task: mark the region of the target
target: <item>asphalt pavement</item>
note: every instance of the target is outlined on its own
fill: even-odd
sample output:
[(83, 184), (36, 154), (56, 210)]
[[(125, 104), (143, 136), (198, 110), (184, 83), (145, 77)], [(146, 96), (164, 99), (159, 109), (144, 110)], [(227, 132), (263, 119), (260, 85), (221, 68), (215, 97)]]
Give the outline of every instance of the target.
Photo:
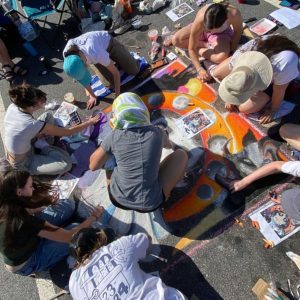
[[(287, 290), (287, 278), (291, 279), (294, 286), (299, 283), (299, 272), (295, 266), (287, 257), (285, 252), (290, 251), (299, 252), (300, 247), (299, 234), (293, 236), (272, 249), (264, 249), (262, 243), (262, 237), (260, 233), (252, 228), (248, 219), (243, 218), (244, 227), (231, 223), (225, 231), (221, 230), (212, 238), (202, 240), (190, 245), (182, 255), (177, 255), (166, 265), (160, 265), (159, 268), (164, 270), (161, 275), (165, 281), (171, 285), (179, 288), (189, 296), (194, 295), (194, 299), (226, 299), (230, 300), (257, 299), (251, 292), (251, 288), (260, 277), (268, 281), (272, 279)], [(71, 91), (78, 101), (84, 102), (86, 98), (84, 91), (79, 85), (64, 74), (62, 68), (62, 51), (67, 39), (79, 35), (78, 24), (69, 14), (65, 14), (63, 22), (57, 31), (58, 35), (54, 47), (49, 47), (54, 38), (54, 30), (49, 28), (44, 29), (41, 36), (33, 42), (40, 55), (45, 56), (55, 64), (49, 74), (44, 76), (39, 75), (43, 67), (36, 57), (29, 56), (21, 49), (16, 49), (17, 59), (23, 56), (22, 64), (31, 71), (26, 78), (27, 82), (39, 87), (48, 94), (48, 100), (55, 99), (61, 102), (65, 93)], [(32, 278), (23, 278), (6, 272), (1, 264), (0, 269), (0, 300), (31, 299), (50, 299), (49, 292), (53, 294), (53, 287), (47, 285), (47, 281), (40, 283)], [(149, 15), (144, 15), (142, 19), (144, 26), (138, 30), (133, 29), (116, 38), (124, 44), (128, 46), (130, 50), (135, 51), (148, 58), (147, 54), (151, 46), (147, 36), (147, 30), (154, 28), (161, 30), (166, 25), (169, 29), (174, 30), (174, 24), (164, 13), (171, 8), (165, 8), (156, 13)], [(249, 0), (246, 4), (237, 4), (245, 20), (253, 16), (259, 19), (264, 17), (277, 8), (263, 1), (258, 4)], [(285, 34), (297, 43), (300, 43), (300, 28), (289, 30), (282, 26), (275, 31)], [(0, 80), (1, 97), (5, 110), (10, 103), (7, 92), (10, 85), (4, 80)], [(196, 11), (177, 22), (184, 26), (193, 20), (197, 9), (196, 3), (191, 3)], [(172, 235), (165, 244), (165, 252), (173, 251), (172, 242)], [(101, 106), (107, 105), (110, 101), (102, 101)], [(86, 110), (82, 110), (81, 114), (87, 114)], [(56, 20), (50, 17), (50, 22)], [(136, 49), (137, 45), (141, 49)]]

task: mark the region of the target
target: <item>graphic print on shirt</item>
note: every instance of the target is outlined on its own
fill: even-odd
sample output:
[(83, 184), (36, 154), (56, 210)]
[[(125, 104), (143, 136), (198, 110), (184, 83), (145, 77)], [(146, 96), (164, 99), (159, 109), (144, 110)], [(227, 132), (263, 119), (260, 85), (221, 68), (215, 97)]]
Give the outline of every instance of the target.
[(117, 300), (122, 300), (127, 299), (129, 292), (129, 285), (127, 280), (123, 272), (123, 267), (121, 263), (127, 260), (125, 255), (125, 251), (117, 247), (113, 247), (112, 251), (108, 251), (111, 253), (100, 254), (101, 256), (95, 260), (95, 262), (91, 264), (83, 274), (79, 283), (81, 288), (84, 292), (87, 300), (97, 300), (95, 299), (106, 300), (110, 299)]

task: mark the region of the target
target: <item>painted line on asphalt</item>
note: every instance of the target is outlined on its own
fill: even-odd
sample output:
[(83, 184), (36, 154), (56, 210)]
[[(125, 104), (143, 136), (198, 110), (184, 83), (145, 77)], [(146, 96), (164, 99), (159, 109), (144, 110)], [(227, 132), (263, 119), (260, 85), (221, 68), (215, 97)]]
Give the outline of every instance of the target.
[[(53, 284), (49, 273), (44, 271), (43, 275), (44, 278), (42, 278), (36, 279), (36, 284), (39, 296), (41, 300), (49, 299), (55, 295), (56, 294), (55, 289)], [(3, 99), (1, 93), (0, 94), (0, 128), (1, 140), (3, 144), (4, 130), (4, 118), (6, 110), (5, 107)]]

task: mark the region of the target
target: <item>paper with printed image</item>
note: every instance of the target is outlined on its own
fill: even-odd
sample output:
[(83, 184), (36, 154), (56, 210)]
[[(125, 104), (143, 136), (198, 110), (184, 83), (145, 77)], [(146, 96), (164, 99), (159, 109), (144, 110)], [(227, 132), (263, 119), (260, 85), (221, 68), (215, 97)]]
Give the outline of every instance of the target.
[(194, 11), (187, 3), (183, 3), (179, 5), (166, 13), (167, 16), (174, 22), (193, 12)]
[(56, 188), (59, 195), (59, 199), (69, 199), (69, 198), (71, 195), (79, 180), (80, 179), (76, 177), (69, 173), (67, 173), (64, 175), (59, 177), (52, 182), (52, 185)]
[(201, 108), (197, 108), (184, 115), (175, 121), (176, 125), (177, 126), (184, 137), (191, 138), (206, 128), (213, 124), (213, 123), (209, 118), (204, 112)]
[(275, 246), (281, 242), (300, 230), (300, 223), (287, 216), (287, 215), (281, 205), (272, 201), (269, 201), (249, 215), (249, 216), (252, 221), (258, 222), (260, 232), (262, 233), (266, 240), (271, 241)]

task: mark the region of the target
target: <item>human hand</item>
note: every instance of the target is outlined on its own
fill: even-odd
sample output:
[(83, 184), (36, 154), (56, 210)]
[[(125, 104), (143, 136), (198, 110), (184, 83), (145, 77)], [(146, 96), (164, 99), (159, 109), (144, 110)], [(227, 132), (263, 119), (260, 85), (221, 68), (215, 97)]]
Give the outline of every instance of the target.
[(249, 185), (248, 184), (245, 180), (241, 179), (243, 180), (235, 180), (230, 183), (230, 192), (232, 193), (237, 192), (242, 190)]
[(204, 68), (198, 68), (197, 70), (198, 76), (197, 76), (201, 81), (205, 82), (211, 79), (211, 77)]
[(101, 117), (101, 114), (98, 113), (94, 116), (89, 118), (88, 123), (89, 121), (90, 125), (93, 125), (97, 123), (97, 121), (98, 123)]
[(259, 120), (260, 125), (261, 124), (265, 124), (270, 123), (273, 119), (273, 113), (271, 109), (269, 108), (270, 109), (266, 109), (263, 114)]
[(104, 207), (99, 205), (94, 208), (90, 217), (96, 218), (95, 219), (95, 221), (102, 215), (104, 211)]
[(225, 109), (230, 112), (239, 112), (238, 106), (233, 104), (228, 104), (227, 102), (225, 105)]
[(89, 96), (89, 98), (87, 102), (87, 109), (91, 109), (95, 106), (97, 102), (97, 98), (93, 96)]

